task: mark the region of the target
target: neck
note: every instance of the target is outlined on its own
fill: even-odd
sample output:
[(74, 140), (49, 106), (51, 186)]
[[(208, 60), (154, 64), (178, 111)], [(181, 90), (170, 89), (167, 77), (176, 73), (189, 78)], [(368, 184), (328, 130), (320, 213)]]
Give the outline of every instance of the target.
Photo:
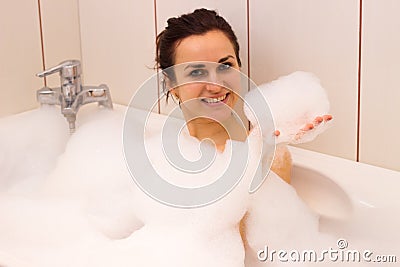
[(236, 119), (232, 115), (228, 120), (222, 123), (214, 121), (215, 120), (201, 118), (192, 120), (187, 123), (188, 128), (190, 135), (195, 137), (200, 140), (211, 139), (214, 143), (216, 147), (219, 151), (223, 151), (225, 147), (226, 141), (229, 139), (240, 141), (244, 141), (247, 136), (247, 129), (244, 129)]

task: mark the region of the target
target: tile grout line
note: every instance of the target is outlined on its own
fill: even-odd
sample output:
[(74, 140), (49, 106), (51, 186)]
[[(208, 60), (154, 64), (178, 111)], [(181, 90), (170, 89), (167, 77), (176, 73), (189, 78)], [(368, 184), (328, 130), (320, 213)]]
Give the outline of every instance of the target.
[[(246, 8), (247, 8), (246, 12), (247, 20), (247, 67), (248, 75), (249, 79), (251, 77), (250, 72), (251, 68), (250, 70), (250, 9), (249, 11), (250, 5), (249, 0), (246, 1), (247, 5)], [(248, 89), (249, 91), (249, 88)]]
[[(37, 1), (38, 7), (39, 25), (40, 36), (41, 48), (42, 60), (42, 64), (43, 72), (46, 68), (45, 61), (44, 44), (43, 30), (42, 19), (41, 5), (40, 0)], [(45, 76), (44, 79), (44, 86), (47, 86), (47, 80)]]
[(356, 162), (359, 162), (360, 158), (360, 129), (361, 121), (360, 123), (361, 113), (361, 70), (362, 62), (362, 36), (363, 8), (363, 1), (361, 0), (358, 2), (360, 3), (359, 10), (359, 25), (358, 46), (358, 72), (357, 91), (358, 95), (357, 100), (357, 131), (356, 152)]
[[(250, 0), (247, 0), (246, 3), (246, 13), (247, 19), (246, 17), (247, 25), (247, 69), (248, 83), (247, 88), (248, 92), (250, 90), (251, 80), (251, 75), (250, 70), (251, 72), (250, 61), (251, 63), (250, 58)], [(248, 129), (250, 130), (251, 128), (251, 124), (249, 120), (248, 125)]]
[[(158, 114), (162, 113), (161, 112), (160, 96), (161, 94), (160, 90), (160, 86), (159, 79), (160, 81), (159, 73), (159, 69), (156, 62), (156, 64), (155, 68), (157, 75), (157, 104)], [(155, 42), (157, 42), (158, 29), (157, 24), (157, 0), (153, 0), (154, 16), (154, 24), (155, 38)], [(157, 51), (156, 52), (157, 54)]]
[(85, 67), (83, 55), (82, 37), (82, 33), (81, 16), (81, 8), (79, 0), (76, 0), (77, 8), (78, 14), (77, 12), (78, 17), (78, 21), (79, 41), (79, 47), (80, 59), (82, 66), (82, 70), (84, 74)]

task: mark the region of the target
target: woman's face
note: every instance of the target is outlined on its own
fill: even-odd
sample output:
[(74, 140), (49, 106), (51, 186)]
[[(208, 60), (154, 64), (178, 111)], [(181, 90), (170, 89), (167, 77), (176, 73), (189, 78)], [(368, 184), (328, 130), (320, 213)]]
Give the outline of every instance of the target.
[(186, 116), (191, 115), (193, 119), (197, 117), (208, 117), (214, 120), (221, 121), (228, 119), (231, 115), (231, 111), (239, 98), (237, 94), (240, 89), (240, 75), (238, 62), (235, 55), (235, 51), (233, 45), (223, 32), (214, 30), (202, 35), (192, 35), (182, 40), (177, 46), (175, 52), (175, 72), (177, 87), (171, 89), (171, 93), (178, 97), (181, 103), (181, 107)]

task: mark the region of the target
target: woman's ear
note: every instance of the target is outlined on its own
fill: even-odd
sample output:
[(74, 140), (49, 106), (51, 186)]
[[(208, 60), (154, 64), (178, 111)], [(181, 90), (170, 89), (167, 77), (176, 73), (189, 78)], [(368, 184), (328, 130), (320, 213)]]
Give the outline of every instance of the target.
[(167, 76), (169, 75), (164, 74), (164, 76), (162, 82), (163, 91), (166, 92), (170, 91), (172, 94), (172, 91), (174, 87), (173, 81)]
[(172, 88), (174, 89), (170, 89), (169, 91), (173, 96), (174, 97), (178, 100), (180, 99), (179, 96), (179, 89), (177, 88)]
[(170, 78), (167, 72), (163, 72), (163, 79), (162, 84), (163, 90), (167, 95), (171, 94), (175, 100), (179, 102), (180, 104), (179, 91), (178, 87), (176, 87), (174, 82), (173, 79)]

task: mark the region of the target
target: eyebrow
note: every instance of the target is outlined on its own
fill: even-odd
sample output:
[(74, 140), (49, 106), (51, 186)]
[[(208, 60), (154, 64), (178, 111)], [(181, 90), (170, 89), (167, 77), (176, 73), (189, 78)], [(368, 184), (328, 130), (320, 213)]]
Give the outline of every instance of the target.
[[(205, 66), (205, 64), (191, 64), (187, 65), (184, 69), (185, 70), (190, 67), (193, 68), (204, 68)], [(218, 63), (222, 63), (226, 61), (230, 58), (234, 59), (235, 57), (231, 55), (227, 55), (229, 56), (224, 57), (220, 59), (219, 59)]]
[(191, 64), (187, 65), (184, 69), (185, 70), (190, 67), (193, 68), (204, 68), (205, 66), (205, 64)]
[(220, 63), (227, 61), (229, 58), (233, 58), (233, 59), (235, 58), (231, 55), (229, 55), (227, 56), (222, 58), (217, 62)]

